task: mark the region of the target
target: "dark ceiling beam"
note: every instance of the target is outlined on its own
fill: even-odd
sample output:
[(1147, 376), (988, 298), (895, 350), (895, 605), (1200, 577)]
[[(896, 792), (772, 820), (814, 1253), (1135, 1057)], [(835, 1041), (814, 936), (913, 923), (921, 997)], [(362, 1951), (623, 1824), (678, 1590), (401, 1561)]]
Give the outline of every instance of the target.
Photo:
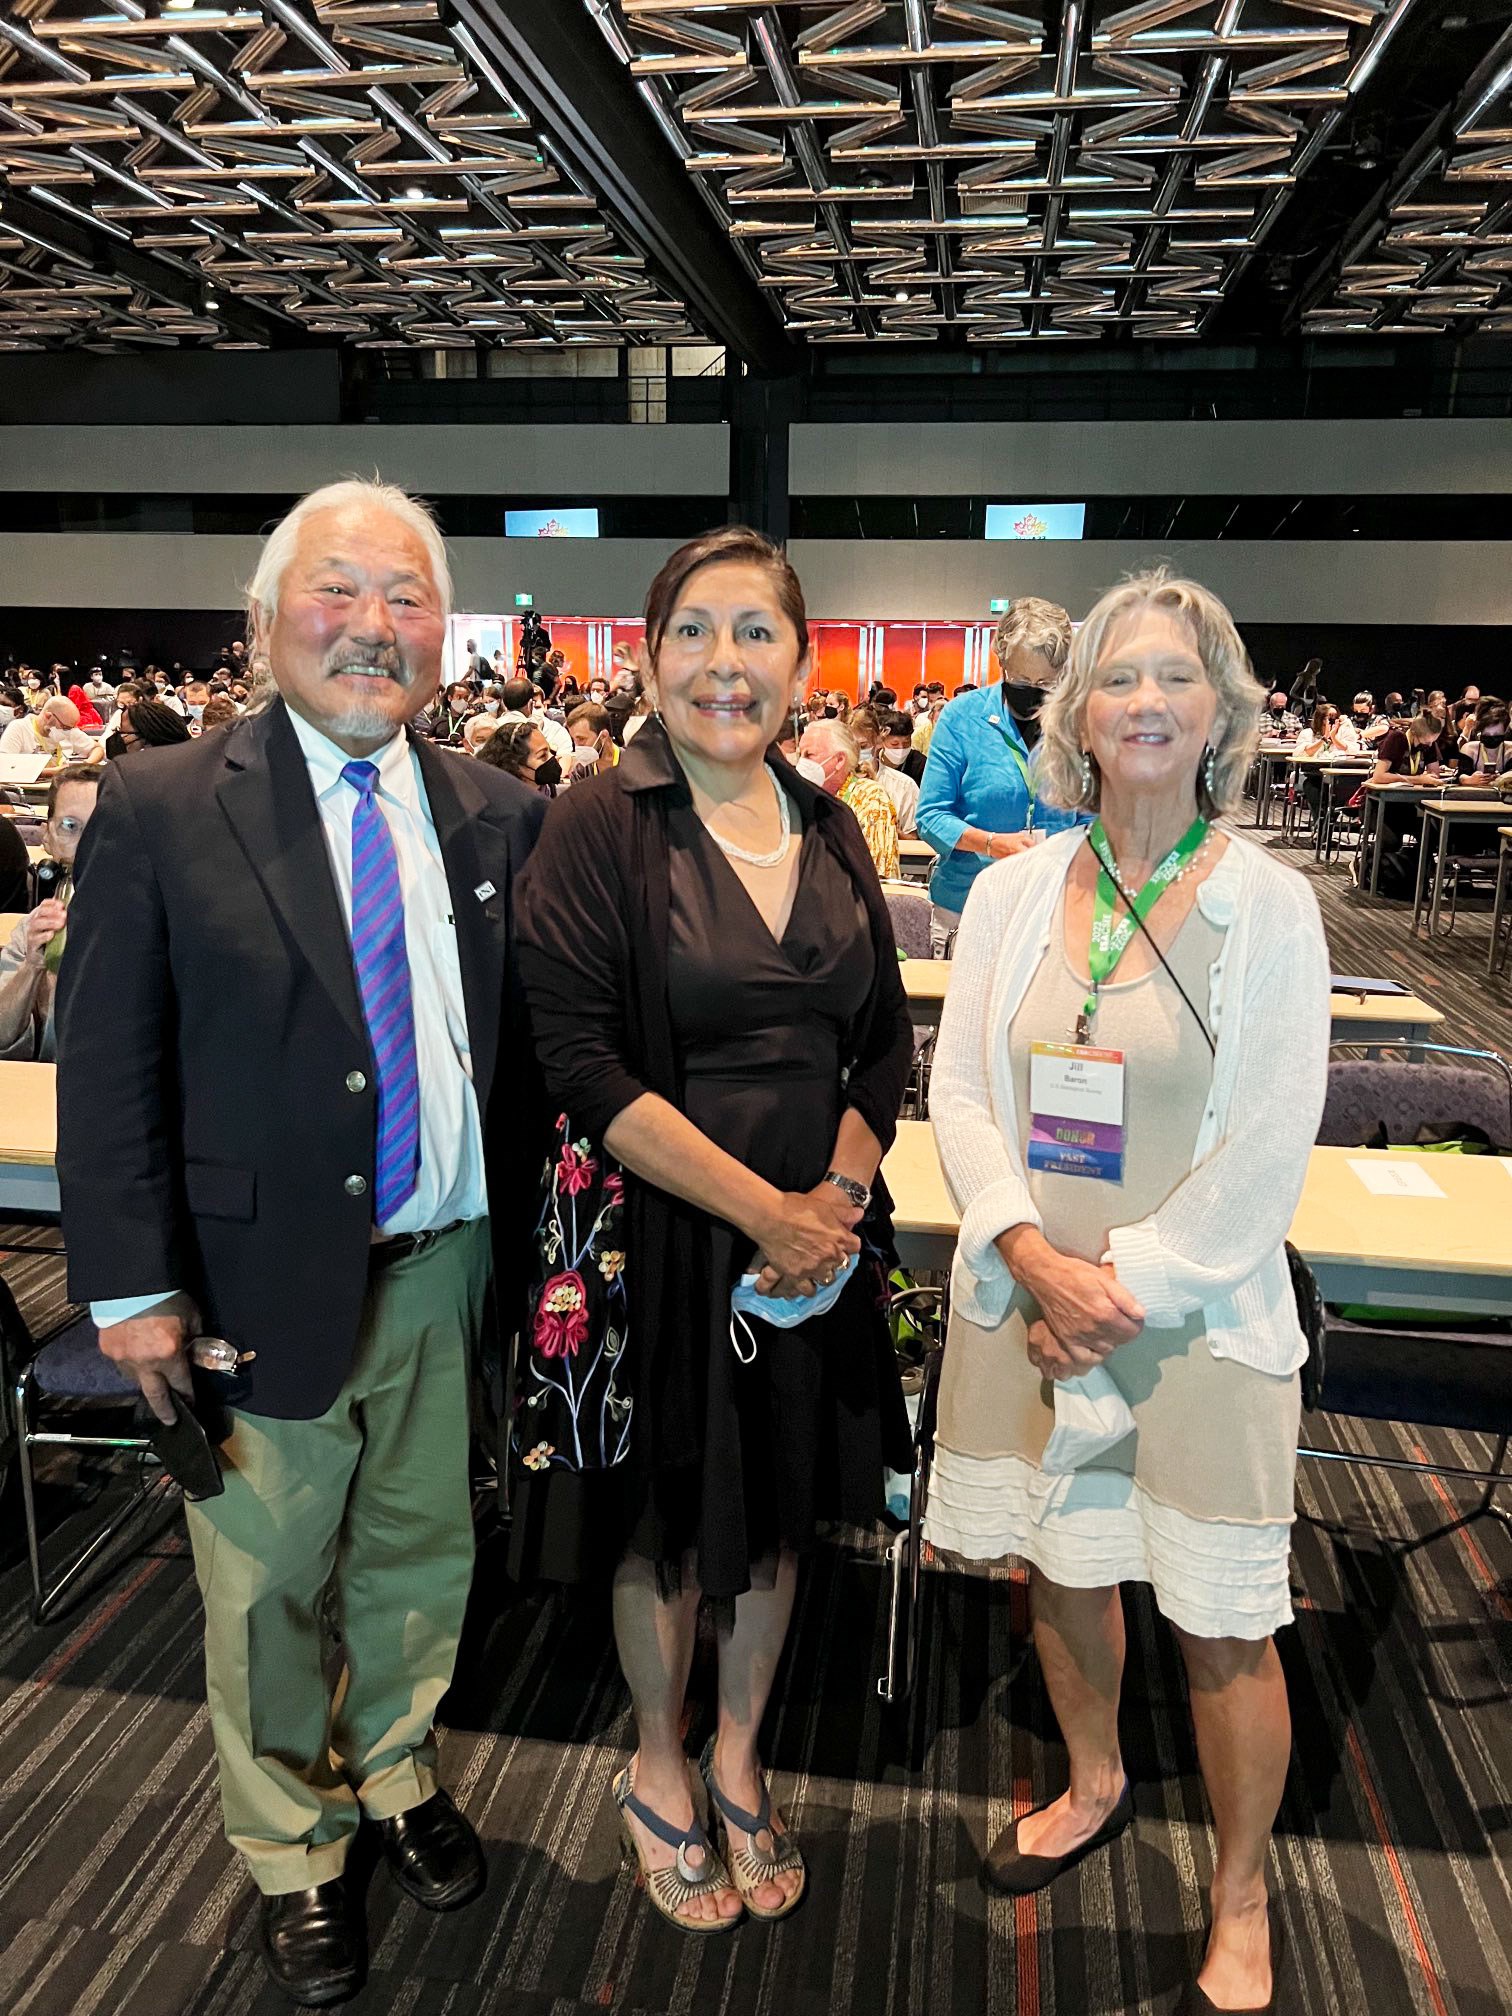
[(304, 332), (266, 314), (222, 288), (217, 309), (206, 310), (205, 293), (214, 291), (212, 283), (181, 269), (176, 262), (150, 257), (23, 194), (9, 191), (0, 196), (0, 234), (9, 223), (21, 234), (86, 266), (99, 277), (117, 278), (165, 303), (193, 313), (199, 319), (214, 319), (231, 338), (279, 348), (302, 340)]
[(802, 359), (666, 144), (648, 107), (578, 0), (452, 0), (451, 9), (529, 103), (538, 126), (561, 157), (597, 196), (607, 220), (621, 228), (708, 333), (756, 371), (777, 375), (802, 369)]

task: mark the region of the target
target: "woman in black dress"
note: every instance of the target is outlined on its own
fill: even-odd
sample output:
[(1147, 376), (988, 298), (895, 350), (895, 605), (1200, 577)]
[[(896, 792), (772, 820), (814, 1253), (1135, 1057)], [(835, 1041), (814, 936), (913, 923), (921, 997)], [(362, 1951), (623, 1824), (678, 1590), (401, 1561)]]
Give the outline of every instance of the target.
[[(884, 1316), (877, 1256), (890, 1239), (876, 1173), (893, 1133), (911, 1055), (911, 1032), (884, 900), (852, 813), (800, 778), (772, 747), (808, 668), (802, 591), (787, 561), (757, 533), (729, 527), (675, 553), (648, 593), (644, 676), (658, 709), (612, 771), (575, 788), (557, 806), (520, 885), (519, 956), (548, 1089), (562, 1118), (540, 1248), (547, 1280), (517, 1381), (514, 1569), (567, 1579), (612, 1566), (616, 1641), (634, 1706), (640, 1748), (613, 1790), (654, 1906), (684, 1930), (720, 1932), (742, 1915), (780, 1918), (802, 1897), (805, 1866), (766, 1790), (756, 1740), (792, 1612), (798, 1558), (822, 1520), (871, 1521), (881, 1512), (883, 1464), (907, 1465), (908, 1431)], [(700, 1597), (713, 1599), (719, 1649), (719, 1719), (702, 1768), (729, 1862), (716, 1855), (696, 1816), (681, 1730)], [(730, 1297), (744, 1273), (777, 1299), (825, 1296), (859, 1253), (831, 1307), (785, 1328), (733, 1315)]]

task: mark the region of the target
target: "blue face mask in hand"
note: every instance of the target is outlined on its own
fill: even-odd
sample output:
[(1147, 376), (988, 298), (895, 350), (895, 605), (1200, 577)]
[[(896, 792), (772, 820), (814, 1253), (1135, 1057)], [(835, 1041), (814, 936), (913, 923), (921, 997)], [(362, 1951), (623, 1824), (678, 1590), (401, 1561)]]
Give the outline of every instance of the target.
[[(835, 1304), (856, 1267), (859, 1255), (852, 1254), (829, 1284), (817, 1288), (811, 1297), (783, 1297), (759, 1294), (756, 1288), (759, 1272), (744, 1273), (732, 1293), (730, 1333), (732, 1345), (743, 1364), (753, 1363), (756, 1356), (756, 1341), (747, 1317), (754, 1316), (781, 1329), (791, 1329), (807, 1319), (827, 1313)], [(750, 1352), (742, 1351), (737, 1323), (744, 1332)]]

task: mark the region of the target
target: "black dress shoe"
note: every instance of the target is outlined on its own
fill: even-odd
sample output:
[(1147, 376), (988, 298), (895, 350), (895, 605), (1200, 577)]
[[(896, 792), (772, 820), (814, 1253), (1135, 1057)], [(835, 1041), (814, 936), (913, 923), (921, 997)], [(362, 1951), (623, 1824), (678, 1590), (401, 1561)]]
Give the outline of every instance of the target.
[(1104, 1823), (1087, 1840), (1061, 1857), (1021, 1853), (1016, 1842), (1022, 1819), (1009, 1826), (989, 1850), (983, 1865), (984, 1878), (995, 1888), (1012, 1895), (1026, 1895), (1039, 1891), (1127, 1830), (1135, 1816), (1130, 1786), (1126, 1780), (1117, 1804)]
[(1183, 1987), (1172, 2016), (1274, 2016), (1279, 2009), (1279, 1980), (1284, 1944), (1284, 1930), (1280, 1920), (1272, 1917), (1270, 1921), (1270, 1940), (1272, 1975), (1272, 1994), (1266, 2004), (1240, 2010), (1225, 2010), (1211, 1999), (1194, 1979)]
[(367, 1972), (366, 1932), (342, 1877), (315, 1887), (287, 1894), (262, 1897), (261, 1940), (266, 1967), (275, 1984), (297, 2004), (319, 2008), (348, 2000), (363, 1987)]
[(476, 1834), (445, 1791), (438, 1791), (423, 1803), (376, 1825), (386, 1858), (399, 1887), (425, 1909), (448, 1912), (470, 1902), (482, 1892), (486, 1879), (485, 1863)]

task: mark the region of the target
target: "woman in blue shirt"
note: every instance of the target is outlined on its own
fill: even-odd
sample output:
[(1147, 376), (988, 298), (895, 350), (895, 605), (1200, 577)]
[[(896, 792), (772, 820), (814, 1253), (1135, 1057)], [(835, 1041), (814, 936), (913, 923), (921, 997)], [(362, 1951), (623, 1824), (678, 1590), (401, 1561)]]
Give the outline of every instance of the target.
[(1039, 708), (1067, 662), (1073, 635), (1066, 610), (1039, 597), (1016, 598), (998, 625), (993, 644), (1001, 676), (999, 681), (952, 700), (935, 723), (916, 812), (917, 832), (940, 856), (930, 878), (934, 956), (942, 956), (957, 925), (972, 881), (990, 862), (1030, 847), (1038, 838), (1084, 820), (1080, 815), (1038, 803), (1034, 780)]

